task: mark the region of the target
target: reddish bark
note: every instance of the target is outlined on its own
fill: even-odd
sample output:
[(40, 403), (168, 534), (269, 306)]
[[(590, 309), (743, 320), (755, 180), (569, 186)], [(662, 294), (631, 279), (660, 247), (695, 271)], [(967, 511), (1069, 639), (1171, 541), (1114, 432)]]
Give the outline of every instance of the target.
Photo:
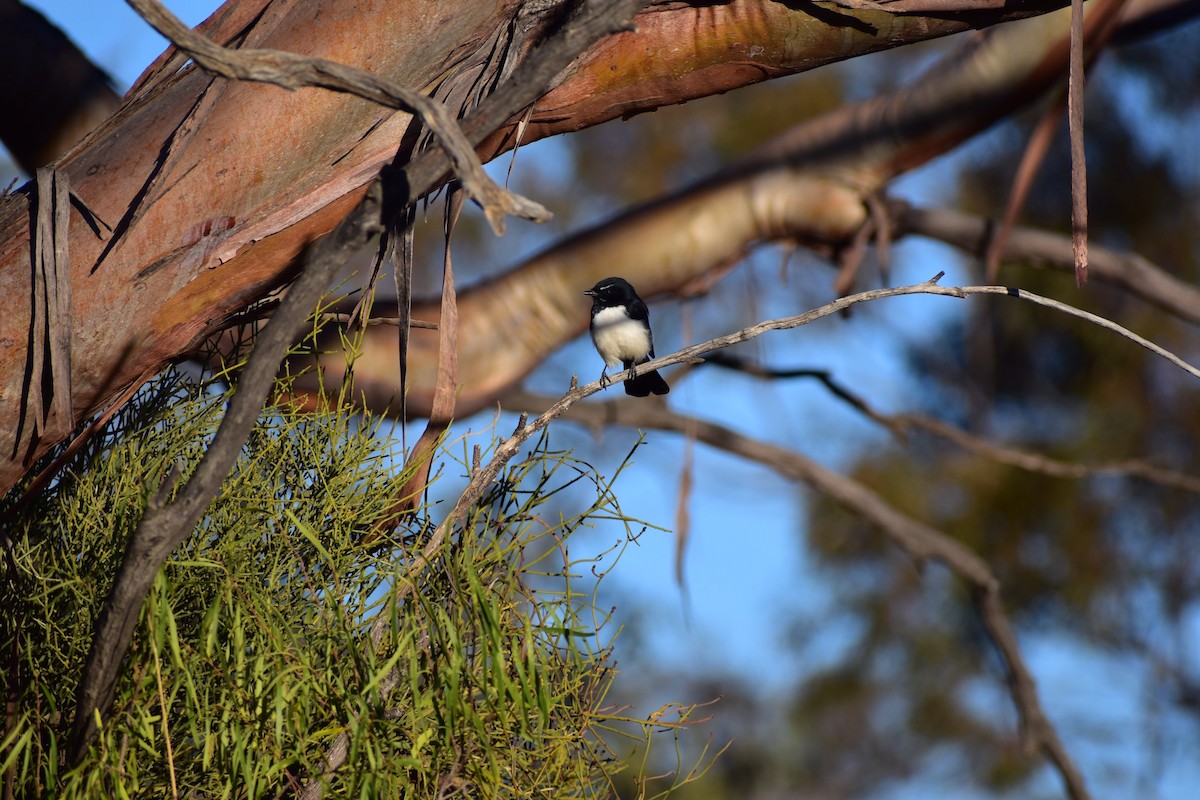
[[(75, 321), (72, 357), (75, 413), (81, 418), (94, 413), (132, 381), (188, 352), (227, 317), (288, 280), (297, 252), (336, 223), (357, 200), (366, 182), (394, 155), (410, 118), (355, 98), (311, 89), (289, 92), (258, 84), (231, 83), (167, 64), (115, 115), (57, 163), (77, 197), (118, 233), (101, 241), (78, 214), (72, 215), (69, 238)], [(951, 32), (984, 18), (949, 21), (745, 1), (694, 8), (676, 2), (653, 7), (638, 18), (639, 31), (593, 49), (542, 103), (535, 135), (578, 129), (611, 118), (866, 52)], [(377, 72), (411, 87), (429, 87), (476, 71), (511, 25), (517, 0), (470, 0), (413, 5), (381, 0), (317, 0), (264, 6), (263, 1), (231, 2), (204, 24), (214, 39), (320, 56)], [(19, 193), (0, 204), (0, 274), (3, 288), (0, 321), (0, 489), (11, 487), (35, 457), (69, 433), (52, 429), (36, 440), (24, 417), (31, 315), (28, 195)], [(537, 44), (535, 26), (511, 45), (518, 54)], [(1008, 16), (1045, 7), (1038, 3)]]

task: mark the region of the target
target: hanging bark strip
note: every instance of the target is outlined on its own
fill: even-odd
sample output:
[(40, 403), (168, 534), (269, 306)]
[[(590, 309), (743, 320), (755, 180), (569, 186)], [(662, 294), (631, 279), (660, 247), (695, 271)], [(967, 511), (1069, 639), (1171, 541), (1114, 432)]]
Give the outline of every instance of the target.
[(404, 468), (412, 474), (400, 491), (396, 506), (381, 527), (386, 530), (419, 507), (428, 484), (435, 453), (454, 417), (458, 374), (458, 324), (457, 299), (451, 255), (451, 238), (463, 205), (463, 193), (454, 186), (447, 198), (445, 211), (444, 234), (444, 267), (438, 335), (438, 359), (436, 383), (431, 413), (424, 431), (409, 455)]
[(1086, 164), (1083, 135), (1085, 78), (1083, 44), (1083, 0), (1072, 0), (1071, 6), (1070, 47), (1070, 62), (1068, 88), (1068, 114), (1070, 138), (1072, 199), (1072, 239), (1075, 262), (1076, 285), (1081, 287), (1087, 282), (1087, 211)]
[(70, 216), (70, 193), (66, 176), (50, 168), (36, 171), (37, 201), (32, 254), (34, 288), (25, 398), (22, 427), (27, 419), (33, 424), (35, 440), (49, 431), (59, 435), (69, 432), (73, 424), (71, 377), (72, 306), (68, 243), (68, 231)]
[(277, 50), (234, 50), (220, 46), (187, 27), (156, 0), (126, 0), (147, 22), (195, 60), (201, 67), (225, 78), (268, 83), (289, 89), (311, 86), (352, 94), (388, 107), (405, 110), (420, 116), (426, 127), (435, 134), (453, 163), (455, 173), (467, 193), (481, 206), (493, 230), (499, 235), (505, 231), (505, 218), (510, 215), (537, 221), (549, 220), (550, 213), (539, 204), (503, 189), (487, 176), (474, 149), (445, 105), (417, 91), (372, 73), (330, 61)]

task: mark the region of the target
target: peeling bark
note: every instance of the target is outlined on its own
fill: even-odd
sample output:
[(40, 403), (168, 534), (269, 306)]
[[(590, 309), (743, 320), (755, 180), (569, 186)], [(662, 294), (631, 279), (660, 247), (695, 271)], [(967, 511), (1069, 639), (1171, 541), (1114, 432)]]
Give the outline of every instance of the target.
[[(410, 117), (356, 98), (313, 89), (293, 91), (214, 78), (167, 56), (141, 80), (119, 111), (53, 165), (68, 179), (78, 203), (111, 229), (73, 213), (69, 231), (73, 304), (73, 404), (77, 421), (93, 414), (149, 371), (187, 354), (230, 316), (293, 278), (298, 253), (347, 214), (381, 166), (411, 146)], [(867, 52), (1042, 11), (1048, 4), (1034, 1), (1011, 9), (927, 18), (829, 6), (742, 1), (726, 4), (657, 3), (636, 19), (638, 31), (605, 41), (585, 53), (541, 102), (533, 136), (578, 129), (609, 119)], [(231, 0), (200, 27), (218, 43), (283, 50), (342, 62), (427, 92), (480, 68), (501, 43), (507, 71), (537, 44), (555, 17), (532, 15), (518, 0), (461, 0), (431, 4), (318, 0), (284, 4)], [(0, 442), (0, 488), (10, 488), (36, 457), (62, 438), (19, 433), (31, 316), (29, 195), (23, 190), (0, 203)], [(477, 142), (501, 127), (466, 131)], [(501, 138), (480, 149), (488, 155), (506, 146)]]
[[(600, 224), (458, 295), (460, 337), (458, 414), (466, 415), (495, 404), (553, 351), (586, 330), (588, 314), (580, 292), (611, 273), (618, 263), (644, 296), (685, 297), (714, 282), (751, 249), (768, 241), (784, 241), (829, 251), (849, 244), (868, 221), (868, 201), (891, 179), (943, 153), (1057, 86), (1067, 73), (1069, 10), (1001, 27), (947, 55), (925, 75), (904, 88), (805, 122), (702, 182)], [(365, 331), (354, 365), (355, 399), (378, 414), (395, 412), (399, 390), (394, 366), (398, 358), (395, 331), (378, 326)], [(436, 372), (436, 333), (414, 329), (409, 348), (408, 413), (417, 416), (428, 414)], [(1107, 0), (1089, 5), (1088, 30), (1097, 32), (1120, 4)], [(320, 359), (326, 386), (339, 386), (345, 360), (334, 354)], [(297, 386), (310, 392), (308, 401), (319, 406), (317, 375), (303, 376)], [(437, 320), (436, 303), (413, 306), (414, 319)], [(332, 329), (323, 345), (332, 351), (340, 345)], [(381, 305), (380, 316), (395, 314)], [(1147, 8), (1133, 4), (1136, 15)]]

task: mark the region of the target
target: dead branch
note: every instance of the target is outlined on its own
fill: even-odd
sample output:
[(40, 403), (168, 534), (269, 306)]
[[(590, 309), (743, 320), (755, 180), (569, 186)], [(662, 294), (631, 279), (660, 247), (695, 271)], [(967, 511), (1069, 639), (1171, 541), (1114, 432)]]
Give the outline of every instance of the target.
[(902, 514), (873, 491), (850, 478), (826, 468), (798, 452), (746, 436), (731, 428), (673, 411), (666, 404), (621, 400), (595, 404), (572, 404), (563, 408), (563, 401), (519, 393), (508, 399), (512, 407), (554, 413), (566, 419), (596, 426), (618, 425), (671, 431), (691, 435), (717, 449), (768, 466), (783, 475), (805, 483), (876, 526), (920, 565), (930, 560), (942, 563), (970, 588), (983, 623), (1004, 664), (1013, 702), (1021, 721), (1022, 738), (1030, 752), (1042, 753), (1055, 766), (1073, 800), (1085, 800), (1091, 796), (1084, 780), (1042, 707), (1035, 680), (1023, 657), (1017, 638), (1002, 602), (999, 582), (987, 564), (975, 553), (941, 531)]
[(924, 414), (908, 413), (889, 415), (880, 413), (863, 398), (835, 381), (827, 369), (769, 368), (722, 352), (705, 356), (704, 365), (718, 366), (769, 380), (804, 378), (819, 380), (829, 392), (874, 422), (884, 427), (899, 439), (906, 439), (910, 429), (918, 429), (987, 459), (1030, 472), (1066, 479), (1077, 479), (1096, 476), (1134, 477), (1163, 486), (1193, 493), (1200, 494), (1200, 478), (1161, 467), (1145, 460), (1131, 459), (1093, 463), (1071, 462), (1052, 458), (1041, 453), (1001, 445)]
[[(1115, 251), (1092, 243), (1089, 247), (1088, 260), (1090, 277), (1116, 286), (1190, 322), (1200, 323), (1200, 288), (1181, 280), (1138, 254)], [(888, 204), (896, 235), (919, 235), (945, 242), (980, 257), (984, 257), (996, 228), (996, 221), (953, 210), (917, 207), (893, 198)], [(1004, 252), (1005, 258), (1025, 261), (1036, 267), (1067, 271), (1074, 269), (1072, 243), (1069, 237), (1026, 226), (1016, 226), (1011, 229)]]
[(220, 46), (188, 28), (156, 0), (126, 0), (147, 22), (203, 68), (228, 79), (268, 83), (288, 89), (318, 87), (351, 94), (382, 105), (416, 114), (438, 138), (466, 191), (482, 208), (495, 234), (504, 234), (506, 216), (511, 215), (543, 222), (552, 216), (542, 205), (504, 189), (487, 176), (472, 145), (444, 104), (387, 78), (332, 61), (276, 50), (258, 49), (236, 50)]

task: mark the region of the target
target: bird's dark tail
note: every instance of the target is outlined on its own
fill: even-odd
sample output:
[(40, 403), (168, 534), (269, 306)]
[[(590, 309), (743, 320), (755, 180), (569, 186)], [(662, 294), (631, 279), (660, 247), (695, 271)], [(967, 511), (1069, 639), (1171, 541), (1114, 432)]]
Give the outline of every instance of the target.
[[(658, 395), (666, 395), (669, 391), (669, 386), (663, 377), (655, 369), (644, 373), (639, 371), (636, 377), (624, 380), (624, 391), (629, 395), (637, 397), (645, 397), (651, 394)], [(627, 363), (626, 368), (630, 367)]]

